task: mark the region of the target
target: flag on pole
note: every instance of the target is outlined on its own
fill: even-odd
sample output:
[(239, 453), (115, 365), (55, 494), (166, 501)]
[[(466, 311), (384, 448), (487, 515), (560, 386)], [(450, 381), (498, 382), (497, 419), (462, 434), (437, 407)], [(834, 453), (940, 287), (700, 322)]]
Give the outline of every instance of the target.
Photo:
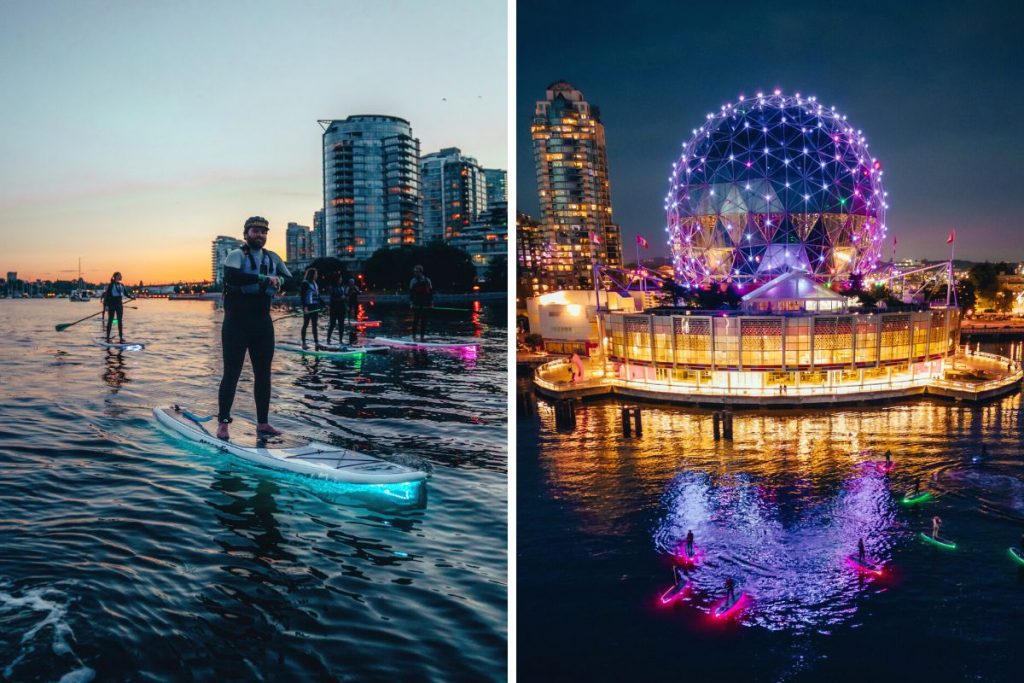
[(951, 230), (951, 231), (948, 238), (946, 243), (949, 244), (953, 244), (955, 240), (955, 230)]
[(637, 234), (636, 239), (637, 245), (646, 249), (649, 248), (649, 244), (647, 240), (643, 237)]
[(601, 245), (602, 241), (601, 237), (594, 231), (590, 231), (589, 234), (590, 241), (594, 244)]

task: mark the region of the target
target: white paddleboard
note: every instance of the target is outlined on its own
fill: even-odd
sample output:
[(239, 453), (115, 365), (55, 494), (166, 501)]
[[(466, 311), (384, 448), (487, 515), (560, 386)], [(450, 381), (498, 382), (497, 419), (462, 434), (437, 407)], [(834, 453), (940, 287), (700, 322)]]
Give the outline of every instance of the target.
[(382, 484), (412, 482), (426, 479), (425, 472), (377, 458), (373, 456), (317, 442), (302, 441), (286, 437), (272, 437), (267, 442), (256, 435), (254, 424), (238, 417), (230, 426), (232, 438), (226, 441), (216, 438), (217, 421), (213, 419), (202, 421), (186, 409), (178, 406), (154, 408), (154, 415), (160, 424), (181, 436), (231, 454), (257, 465), (334, 481), (363, 484)]
[(377, 336), (369, 340), (376, 344), (382, 344), (394, 347), (416, 349), (441, 349), (446, 350), (475, 348), (479, 346), (479, 342), (475, 340), (450, 340), (428, 341), (418, 341), (411, 339), (403, 339), (383, 337)]
[(387, 352), (388, 346), (358, 346), (336, 345), (321, 345), (321, 350), (316, 350), (313, 344), (307, 349), (303, 349), (301, 343), (288, 341), (277, 342), (277, 347), (283, 350), (317, 357), (336, 358), (346, 358), (353, 357), (367, 353)]
[(134, 342), (108, 342), (104, 339), (98, 338), (94, 340), (97, 345), (106, 348), (111, 348), (123, 350), (136, 351), (142, 350), (146, 347), (144, 343)]

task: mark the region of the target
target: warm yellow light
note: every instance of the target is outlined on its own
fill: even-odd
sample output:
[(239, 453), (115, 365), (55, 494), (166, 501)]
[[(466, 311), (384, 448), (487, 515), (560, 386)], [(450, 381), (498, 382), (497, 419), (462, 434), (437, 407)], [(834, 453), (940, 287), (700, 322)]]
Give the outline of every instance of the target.
[(566, 306), (566, 310), (570, 316), (577, 317), (581, 315), (583, 310), (581, 305), (577, 304), (569, 304)]
[(539, 301), (540, 305), (563, 304), (569, 304), (565, 291), (557, 291), (540, 296)]

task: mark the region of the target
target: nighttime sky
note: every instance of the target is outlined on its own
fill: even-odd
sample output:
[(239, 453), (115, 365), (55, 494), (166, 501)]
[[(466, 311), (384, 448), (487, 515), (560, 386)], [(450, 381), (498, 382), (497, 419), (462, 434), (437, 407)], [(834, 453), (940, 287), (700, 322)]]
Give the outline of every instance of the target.
[(0, 274), (16, 270), (21, 278), (74, 278), (80, 256), (87, 281), (104, 281), (118, 269), (128, 282), (210, 278), (210, 244), (218, 234), (239, 236), (245, 218), (257, 213), (271, 220), (269, 246), (284, 255), (287, 222), (309, 225), (322, 203), (321, 132), (317, 119), (344, 118), (353, 114), (390, 114), (409, 119), (424, 153), (455, 145), (487, 167), (508, 168), (507, 6), (504, 0), (442, 0), (425, 4), (408, 0), (178, 0), (166, 3), (125, 0), (5, 0), (0, 32)]
[[(850, 124), (864, 131), (873, 154), (884, 164), (889, 235), (898, 238), (897, 257), (948, 258), (947, 233), (956, 228), (956, 258), (980, 260), (1024, 260), (1024, 42), (1024, 5), (1018, 2), (848, 3), (842, 7), (820, 2), (641, 3), (520, 0), (517, 5), (517, 66), (516, 137), (518, 210), (539, 216), (529, 124), (536, 101), (544, 98), (546, 86), (559, 79), (571, 82), (600, 110), (607, 137), (614, 218), (623, 228), (624, 259), (634, 260), (634, 236), (641, 233), (651, 241), (650, 256), (667, 255), (663, 206), (669, 175), (683, 143), (710, 112), (742, 95), (775, 89), (812, 96), (848, 115)], [(891, 255), (891, 238), (884, 255)]]

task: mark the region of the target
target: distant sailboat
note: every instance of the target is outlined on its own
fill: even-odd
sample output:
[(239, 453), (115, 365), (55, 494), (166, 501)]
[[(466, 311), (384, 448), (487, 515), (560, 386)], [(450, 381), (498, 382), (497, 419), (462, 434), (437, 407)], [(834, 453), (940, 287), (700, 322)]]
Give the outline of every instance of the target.
[(78, 268), (78, 277), (77, 288), (72, 290), (69, 297), (71, 301), (87, 302), (91, 299), (92, 291), (84, 288), (84, 282), (81, 273), (81, 260), (79, 257)]

